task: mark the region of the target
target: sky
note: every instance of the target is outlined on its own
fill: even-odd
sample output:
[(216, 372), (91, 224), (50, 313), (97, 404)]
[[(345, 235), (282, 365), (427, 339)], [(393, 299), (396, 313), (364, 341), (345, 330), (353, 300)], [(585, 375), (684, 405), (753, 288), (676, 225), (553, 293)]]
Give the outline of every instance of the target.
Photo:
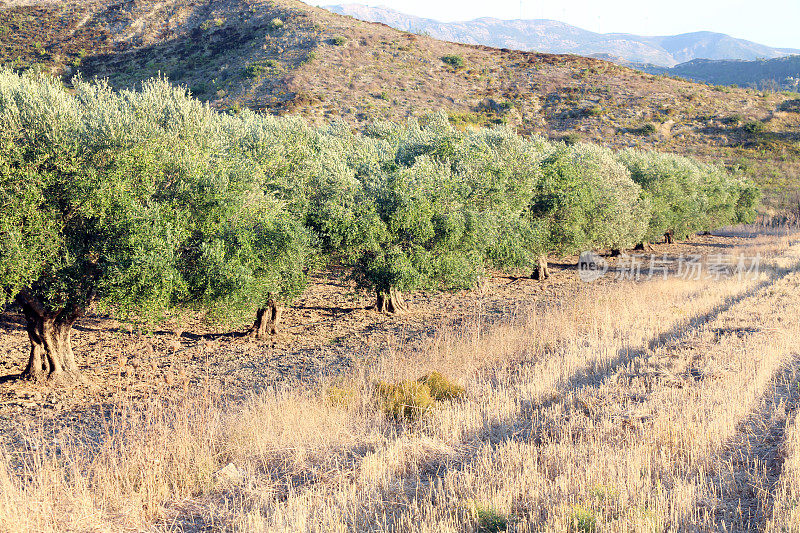
[(669, 0), (665, 1), (641, 0), (457, 0), (338, 0), (308, 1), (315, 5), (327, 5), (341, 3), (360, 3), (373, 6), (383, 6), (408, 14), (444, 21), (461, 21), (484, 17), (493, 17), (501, 19), (551, 19), (564, 22), (592, 31), (604, 33), (612, 32), (645, 35), (670, 35), (704, 30), (723, 33), (775, 47), (800, 48), (800, 0)]

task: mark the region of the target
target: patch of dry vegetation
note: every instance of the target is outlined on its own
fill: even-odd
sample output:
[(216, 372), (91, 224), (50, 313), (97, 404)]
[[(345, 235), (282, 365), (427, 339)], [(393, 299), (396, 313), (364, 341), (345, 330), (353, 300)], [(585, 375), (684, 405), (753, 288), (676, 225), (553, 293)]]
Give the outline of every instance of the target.
[[(413, 352), (397, 345), (375, 363), (325, 385), (267, 390), (242, 405), (220, 405), (211, 389), (173, 405), (121, 403), (102, 436), (85, 435), (53, 436), (31, 427), (28, 450), (5, 450), (0, 475), (0, 528), (11, 531), (109, 530), (131, 528), (338, 531), (459, 531), (466, 529), (533, 531), (655, 531), (687, 529), (742, 531), (771, 522), (774, 531), (792, 530), (796, 483), (796, 427), (787, 430), (786, 461), (776, 492), (767, 484), (756, 491), (741, 479), (758, 479), (765, 464), (778, 465), (778, 443), (767, 444), (759, 462), (733, 460), (747, 454), (742, 439), (766, 398), (790, 414), (794, 395), (778, 402), (776, 376), (798, 363), (794, 343), (800, 334), (796, 303), (800, 295), (800, 247), (789, 239), (763, 236), (744, 253), (762, 253), (762, 273), (757, 279), (708, 281), (657, 280), (639, 284), (587, 285), (556, 307), (532, 309), (511, 322), (487, 329), (478, 321), (440, 333), (430, 350)], [(465, 388), (462, 400), (433, 402), (424, 413), (409, 420), (384, 411), (375, 381), (438, 388), (444, 376)], [(452, 384), (440, 389), (461, 392)]]

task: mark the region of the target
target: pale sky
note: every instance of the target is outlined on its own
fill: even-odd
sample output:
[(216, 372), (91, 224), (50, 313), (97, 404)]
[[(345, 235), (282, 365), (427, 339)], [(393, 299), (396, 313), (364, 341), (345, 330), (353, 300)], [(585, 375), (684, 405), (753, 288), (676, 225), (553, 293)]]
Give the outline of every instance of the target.
[(606, 33), (612, 32), (645, 35), (670, 35), (705, 30), (723, 33), (775, 47), (800, 48), (800, 0), (636, 0), (482, 0), (332, 0), (322, 1), (308, 0), (315, 5), (358, 3), (374, 6), (384, 6), (408, 14), (444, 21), (461, 21), (484, 17), (493, 17), (501, 19), (550, 19), (562, 21), (592, 31)]

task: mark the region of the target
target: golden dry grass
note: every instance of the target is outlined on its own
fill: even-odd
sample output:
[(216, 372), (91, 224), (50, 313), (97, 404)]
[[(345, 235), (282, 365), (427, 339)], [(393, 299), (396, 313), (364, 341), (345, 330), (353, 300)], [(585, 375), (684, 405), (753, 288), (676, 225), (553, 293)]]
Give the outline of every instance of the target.
[[(441, 331), (427, 351), (414, 351), (397, 344), (376, 363), (322, 385), (276, 389), (259, 394), (242, 405), (221, 405), (211, 388), (174, 405), (135, 405), (123, 400), (95, 447), (86, 447), (87, 434), (53, 443), (43, 431), (31, 428), (29, 441), (39, 443), (34, 450), (5, 450), (0, 471), (0, 529), (10, 531), (196, 530), (283, 531), (491, 531), (506, 527), (514, 531), (798, 531), (800, 453), (795, 407), (800, 329), (800, 246), (789, 236), (755, 237), (746, 254), (761, 253), (763, 270), (757, 279), (669, 280), (584, 286), (554, 308), (533, 307), (509, 323), (484, 328), (479, 317), (459, 330)], [(396, 421), (381, 410), (375, 383), (416, 379), (433, 371), (440, 372), (467, 388), (464, 399), (436, 403), (418, 420)], [(792, 421), (783, 439), (785, 419)]]

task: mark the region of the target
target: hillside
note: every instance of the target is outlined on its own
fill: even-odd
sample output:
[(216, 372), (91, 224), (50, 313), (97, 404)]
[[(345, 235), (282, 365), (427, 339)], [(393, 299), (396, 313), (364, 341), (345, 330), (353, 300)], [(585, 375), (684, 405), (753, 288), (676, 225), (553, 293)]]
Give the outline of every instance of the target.
[(551, 53), (566, 53), (587, 56), (603, 54), (629, 62), (669, 67), (695, 59), (752, 60), (763, 58), (774, 58), (800, 53), (800, 50), (776, 48), (719, 33), (703, 31), (669, 36), (644, 36), (620, 33), (603, 34), (589, 31), (561, 22), (550, 20), (500, 20), (492, 18), (484, 18), (461, 22), (444, 22), (408, 15), (388, 8), (367, 6), (358, 4), (324, 6), (333, 12), (366, 21), (383, 23), (401, 30), (425, 34), (438, 39), (457, 42)]
[(696, 59), (667, 69), (656, 67), (644, 67), (645, 71), (655, 74), (667, 74), (697, 81), (719, 85), (736, 85), (744, 87), (773, 88), (778, 88), (797, 91), (800, 87), (800, 55), (793, 55), (787, 57), (749, 61), (735, 60), (714, 60)]
[[(509, 124), (526, 133), (540, 133), (552, 138), (595, 140), (612, 147), (641, 146), (745, 165), (770, 194), (769, 203), (783, 208), (793, 204), (800, 168), (800, 115), (784, 102), (797, 96), (714, 87), (650, 75), (595, 59), (527, 52), (451, 43), (345, 17), (292, 0), (189, 0), (96, 2), (5, 4), (0, 14), (0, 62), (18, 69), (39, 65), (68, 79), (74, 74), (107, 77), (115, 87), (134, 87), (143, 79), (162, 74), (219, 108), (235, 111), (242, 106), (277, 114), (298, 113), (315, 123), (340, 120), (359, 126), (376, 119), (398, 120), (438, 110), (446, 111), (457, 125)], [(756, 128), (742, 127), (753, 120), (764, 124)]]

